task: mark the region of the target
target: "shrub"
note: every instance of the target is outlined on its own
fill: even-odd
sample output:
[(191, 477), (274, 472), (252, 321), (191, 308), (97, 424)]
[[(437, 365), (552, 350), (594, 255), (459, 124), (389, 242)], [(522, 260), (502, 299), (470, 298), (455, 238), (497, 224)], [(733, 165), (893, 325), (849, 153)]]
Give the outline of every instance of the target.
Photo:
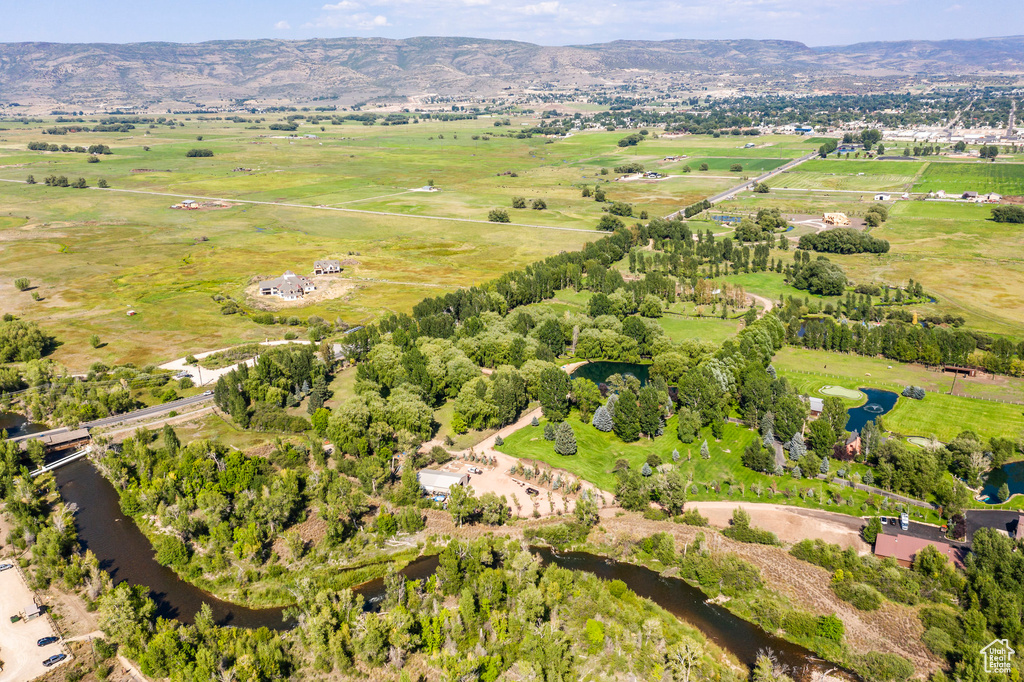
[(901, 393), (902, 396), (917, 400), (923, 400), (925, 396), (926, 392), (924, 388), (917, 386), (906, 386)]
[(870, 652), (856, 658), (856, 666), (868, 682), (896, 682), (908, 679), (914, 672), (914, 666), (905, 658), (897, 654), (878, 652)]
[(817, 617), (812, 614), (799, 611), (793, 611), (785, 616), (783, 620), (783, 627), (787, 633), (794, 637), (813, 637), (817, 632)]
[(525, 209), (527, 205), (525, 198), (517, 196), (512, 198), (511, 206), (515, 209)]
[(488, 221), (498, 223), (507, 223), (511, 222), (507, 210), (503, 209), (492, 209), (488, 215)]
[(27, 290), (30, 286), (30, 280), (27, 278), (18, 278), (14, 280), (14, 285), (19, 291), (23, 291)]
[(882, 595), (872, 586), (862, 583), (846, 581), (833, 583), (833, 591), (842, 599), (848, 602), (856, 608), (863, 611), (873, 611), (881, 607), (883, 599)]
[(945, 657), (950, 650), (954, 649), (953, 641), (949, 634), (938, 628), (930, 628), (923, 634), (922, 639), (923, 643), (935, 654), (941, 657)]
[(1024, 206), (1010, 205), (993, 207), (992, 212), (992, 217), (995, 222), (1006, 223), (1015, 223), (1019, 224), (1024, 223)]
[(544, 199), (535, 199), (531, 204), (531, 208), (534, 210), (546, 210), (547, 206)]
[(186, 154), (186, 158), (207, 157), (211, 157), (214, 155), (212, 150), (208, 149), (194, 148), (189, 150)]
[(590, 529), (587, 525), (574, 522), (563, 523), (545, 526), (538, 528), (524, 530), (524, 537), (528, 543), (542, 541), (556, 548), (563, 549), (567, 546), (585, 541)]
[(690, 510), (685, 510), (683, 514), (677, 518), (678, 522), (683, 524), (700, 527), (707, 527), (709, 524), (708, 519), (700, 514), (698, 510), (694, 509), (688, 509)]
[(837, 642), (841, 642), (845, 632), (844, 623), (834, 614), (817, 617), (816, 632), (818, 636)]
[(730, 166), (730, 171), (733, 172), (742, 172), (743, 168), (741, 164), (735, 163)]

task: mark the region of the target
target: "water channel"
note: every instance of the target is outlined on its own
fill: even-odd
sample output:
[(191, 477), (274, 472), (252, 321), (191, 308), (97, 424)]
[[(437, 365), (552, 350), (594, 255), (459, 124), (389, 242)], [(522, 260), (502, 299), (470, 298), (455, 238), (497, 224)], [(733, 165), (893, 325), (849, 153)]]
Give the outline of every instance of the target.
[[(172, 570), (157, 563), (152, 545), (131, 518), (122, 515), (116, 490), (88, 460), (79, 460), (56, 471), (58, 487), (65, 501), (78, 504), (76, 525), (83, 548), (92, 551), (115, 581), (148, 586), (158, 608), (158, 615), (190, 622), (203, 603), (209, 603), (217, 623), (248, 628), (266, 627), (281, 630), (294, 626), (283, 618), (283, 608), (252, 609), (222, 601), (179, 578)], [(752, 665), (760, 649), (771, 649), (781, 662), (795, 669), (807, 666), (822, 670), (831, 667), (807, 650), (768, 633), (717, 605), (708, 604), (700, 590), (677, 578), (664, 578), (646, 568), (615, 562), (599, 556), (582, 553), (557, 553), (547, 548), (533, 548), (544, 563), (590, 572), (605, 580), (619, 579), (640, 596), (649, 598), (676, 616), (698, 628), (714, 643), (733, 654), (744, 664)], [(437, 565), (437, 557), (418, 558), (402, 571), (409, 579), (424, 579), (433, 573)], [(375, 579), (354, 589), (367, 600), (367, 608), (373, 609), (384, 595), (384, 579)]]

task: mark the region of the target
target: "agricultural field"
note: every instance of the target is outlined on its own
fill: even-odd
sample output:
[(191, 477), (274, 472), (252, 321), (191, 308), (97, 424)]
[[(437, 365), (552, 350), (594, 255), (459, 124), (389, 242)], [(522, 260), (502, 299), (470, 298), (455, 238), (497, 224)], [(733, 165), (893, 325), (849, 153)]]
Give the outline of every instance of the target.
[(856, 191), (906, 191), (910, 190), (925, 164), (918, 162), (907, 162), (845, 159), (841, 160), (833, 159), (823, 160), (813, 159), (802, 164), (792, 171), (784, 172), (767, 182), (771, 188), (788, 188)]
[[(59, 331), (58, 361), (79, 372), (93, 363), (161, 362), (190, 353), (283, 335), (285, 327), (260, 327), (241, 315), (222, 315), (214, 296), (232, 298), (251, 312), (269, 306), (275, 314), (364, 323), (387, 311), (407, 311), (424, 296), (476, 284), (556, 252), (578, 249), (601, 234), (592, 230), (605, 206), (580, 196), (581, 185), (603, 183), (610, 200), (629, 202), (653, 216), (664, 215), (733, 184), (732, 179), (674, 178), (661, 182), (613, 182), (615, 165), (686, 152), (678, 140), (649, 140), (634, 149), (616, 146), (623, 133), (587, 132), (564, 139), (495, 137), (537, 119), (515, 120), (512, 128), (495, 128), (489, 119), (445, 123), (430, 121), (401, 126), (301, 126), (295, 139), (262, 126), (186, 117), (178, 127), (140, 125), (128, 133), (42, 134), (51, 123), (17, 126), (0, 132), (0, 243), (0, 293), (8, 311)], [(344, 272), (318, 287), (322, 292), (294, 305), (253, 298), (252, 282), (291, 270), (306, 275), (319, 257), (346, 260)], [(83, 146), (106, 144), (114, 152), (91, 164), (84, 153), (28, 151), (30, 141)], [(52, 174), (86, 178), (89, 189), (46, 187), (41, 181)], [(169, 207), (185, 199), (218, 199), (225, 207), (185, 211)], [(511, 197), (544, 198), (547, 210), (511, 210)], [(512, 224), (486, 223), (488, 211), (499, 206), (510, 211)], [(33, 288), (19, 293), (11, 284), (18, 277), (29, 277)], [(213, 157), (186, 158), (192, 148), (210, 149)], [(700, 137), (703, 152), (713, 152), (719, 140)], [(85, 340), (97, 333), (105, 345), (91, 350)], [(438, 192), (410, 191), (434, 181)], [(96, 188), (102, 178), (110, 189)], [(23, 184), (29, 174), (38, 183)]]
[(966, 163), (940, 162), (928, 164), (923, 174), (914, 186), (914, 192), (929, 192), (943, 190), (951, 194), (959, 194), (969, 191), (984, 193), (994, 192), (1004, 195), (1024, 196), (1024, 164), (1016, 163), (998, 163), (977, 161)]

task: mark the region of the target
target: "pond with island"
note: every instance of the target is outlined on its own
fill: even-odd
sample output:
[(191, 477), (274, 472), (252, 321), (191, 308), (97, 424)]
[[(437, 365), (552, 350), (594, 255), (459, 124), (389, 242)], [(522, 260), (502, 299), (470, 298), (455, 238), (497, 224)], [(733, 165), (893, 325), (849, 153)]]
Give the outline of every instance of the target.
[(980, 496), (982, 501), (988, 504), (1002, 504), (998, 496), (998, 492), (1002, 485), (1006, 484), (1011, 497), (1016, 494), (1024, 494), (1024, 460), (1005, 464), (991, 471), (986, 478)]

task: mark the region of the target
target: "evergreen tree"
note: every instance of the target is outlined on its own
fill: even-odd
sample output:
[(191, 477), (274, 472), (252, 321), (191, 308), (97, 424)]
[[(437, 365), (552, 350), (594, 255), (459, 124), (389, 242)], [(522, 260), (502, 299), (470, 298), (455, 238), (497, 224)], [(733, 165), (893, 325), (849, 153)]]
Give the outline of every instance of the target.
[(662, 414), (656, 389), (649, 384), (640, 389), (639, 396), (639, 420), (640, 430), (650, 438), (654, 437), (661, 425)]
[(632, 391), (627, 389), (620, 395), (618, 400), (615, 404), (615, 410), (613, 416), (614, 431), (619, 438), (625, 442), (633, 442), (639, 438), (640, 430), (640, 412), (636, 396)]
[(535, 427), (539, 426), (539, 419), (535, 416), (534, 416), (531, 421), (531, 426)]
[(539, 380), (538, 395), (546, 420), (558, 422), (565, 419), (569, 411), (569, 402), (568, 398), (571, 388), (569, 377), (564, 371), (556, 367), (548, 367), (541, 372)]
[(554, 448), (556, 453), (565, 456), (575, 455), (577, 452), (577, 444), (575, 435), (570, 425), (565, 422), (561, 422), (556, 429), (555, 442)]
[(830, 468), (830, 464), (829, 457), (823, 457), (823, 458), (819, 467), (819, 473), (828, 475)]
[(549, 441), (555, 440), (556, 435), (554, 426), (551, 422), (547, 422), (544, 427), (544, 438)]
[(793, 468), (792, 472), (792, 476), (795, 478), (799, 479), (803, 476), (801, 468), (799, 465), (798, 465)]
[(676, 448), (672, 452), (672, 458), (673, 462), (679, 462), (680, 458), (680, 454)]
[(649, 464), (646, 461), (641, 468), (641, 474), (646, 477), (650, 477), (653, 473), (653, 471)]
[(707, 440), (705, 439), (701, 446), (701, 455), (702, 459), (709, 460), (710, 458), (710, 452)]
[(592, 422), (592, 425), (600, 431), (604, 432), (608, 432), (612, 431), (614, 426), (612, 418), (609, 412), (605, 406), (601, 406), (596, 409)]
[(797, 461), (803, 457), (806, 453), (806, 449), (803, 437), (799, 432), (793, 434), (793, 436), (788, 445), (790, 460)]

